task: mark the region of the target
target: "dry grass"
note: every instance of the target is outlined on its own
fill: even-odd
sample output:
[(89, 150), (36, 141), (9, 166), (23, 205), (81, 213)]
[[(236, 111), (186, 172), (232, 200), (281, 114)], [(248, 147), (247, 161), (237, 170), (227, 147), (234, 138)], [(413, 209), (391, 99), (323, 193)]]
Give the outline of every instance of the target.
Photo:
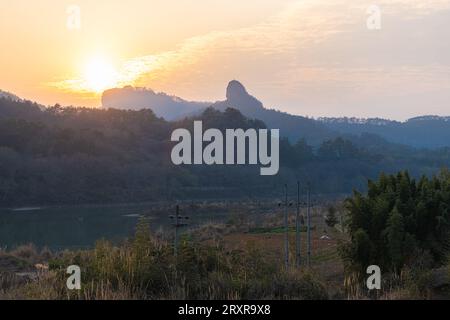
[[(172, 239), (160, 232), (151, 235), (145, 223), (138, 228), (135, 238), (117, 247), (106, 241), (99, 241), (93, 250), (59, 252), (55, 254), (46, 249), (38, 250), (32, 245), (22, 246), (10, 252), (0, 249), (0, 299), (76, 299), (99, 300), (168, 299), (319, 299), (323, 298), (342, 299), (401, 299), (432, 298), (432, 295), (424, 296), (417, 295), (418, 287), (409, 287), (405, 281), (398, 281), (393, 285), (386, 285), (386, 290), (375, 296), (369, 296), (362, 286), (361, 281), (345, 275), (343, 264), (338, 254), (339, 242), (347, 238), (340, 228), (329, 228), (324, 224), (325, 209), (319, 207), (312, 212), (312, 255), (310, 268), (306, 268), (306, 232), (301, 232), (302, 255), (303, 263), (299, 271), (295, 267), (295, 232), (291, 229), (289, 236), (290, 254), (290, 267), (288, 273), (284, 268), (284, 241), (283, 216), (281, 212), (267, 212), (254, 222), (238, 212), (226, 223), (208, 223), (184, 233), (180, 240), (179, 256), (175, 259), (173, 255)], [(82, 270), (82, 291), (68, 291), (65, 286), (66, 277), (65, 268), (72, 264), (81, 265)], [(290, 224), (294, 225), (294, 215), (291, 215)], [(326, 233), (331, 239), (320, 239)]]

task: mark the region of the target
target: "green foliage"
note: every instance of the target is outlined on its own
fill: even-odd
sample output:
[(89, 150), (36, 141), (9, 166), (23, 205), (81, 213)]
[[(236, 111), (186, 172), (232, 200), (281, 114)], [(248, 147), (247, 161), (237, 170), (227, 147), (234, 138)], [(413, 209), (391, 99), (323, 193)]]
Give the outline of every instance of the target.
[[(267, 128), (263, 121), (246, 118), (236, 109), (228, 109), (223, 112), (210, 108), (198, 116), (178, 121), (169, 122), (159, 118), (149, 109), (136, 111), (96, 109), (54, 106), (46, 108), (30, 102), (15, 101), (0, 98), (0, 194), (1, 206), (63, 204), (113, 203), (136, 202), (173, 199), (251, 197), (280, 195), (277, 186), (308, 178), (314, 186), (314, 191), (324, 193), (340, 193), (349, 192), (354, 188), (366, 189), (365, 179), (376, 177), (380, 171), (394, 172), (407, 167), (415, 175), (428, 174), (443, 165), (450, 164), (449, 149), (430, 151), (418, 151), (385, 143), (377, 147), (370, 140), (354, 137), (331, 139), (311, 147), (304, 138), (294, 142), (284, 138), (280, 139), (280, 173), (273, 177), (260, 177), (258, 166), (175, 166), (170, 163), (170, 152), (173, 144), (169, 138), (174, 128), (186, 128), (192, 130), (193, 120), (202, 120), (205, 130), (212, 127), (224, 130), (228, 128)], [(280, 123), (282, 137), (289, 124)]]
[(328, 209), (327, 214), (325, 218), (325, 221), (328, 226), (332, 228), (334, 228), (338, 222), (338, 220), (336, 214), (336, 209), (334, 206), (330, 206)]
[(342, 247), (342, 255), (347, 263), (347, 267), (354, 271), (363, 273), (368, 266), (373, 264), (379, 265), (384, 272), (391, 272), (399, 274), (405, 266), (409, 266), (413, 264), (420, 252), (429, 252), (434, 266), (444, 264), (449, 247), (450, 223), (450, 175), (444, 169), (440, 174), (430, 179), (423, 177), (417, 182), (409, 176), (408, 172), (401, 172), (396, 175), (381, 175), (378, 181), (369, 181), (367, 195), (365, 196), (357, 192), (345, 202), (349, 213), (347, 222), (351, 241)]
[(338, 139), (325, 141), (320, 147), (318, 151), (318, 156), (324, 159), (335, 160), (349, 159), (363, 156), (361, 152), (351, 141), (340, 138), (336, 138)]

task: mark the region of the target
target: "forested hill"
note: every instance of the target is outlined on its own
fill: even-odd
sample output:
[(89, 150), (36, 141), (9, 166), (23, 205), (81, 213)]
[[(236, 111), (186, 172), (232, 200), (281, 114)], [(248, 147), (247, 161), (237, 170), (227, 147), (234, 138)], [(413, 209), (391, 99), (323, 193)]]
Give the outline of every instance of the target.
[(265, 108), (262, 102), (247, 92), (247, 90), (239, 81), (233, 80), (228, 83), (225, 93), (226, 100), (213, 103), (197, 102), (189, 102), (181, 98), (168, 95), (164, 93), (155, 93), (152, 89), (127, 87), (108, 90), (103, 93), (102, 100), (103, 107), (112, 107), (122, 109), (130, 109), (138, 110), (142, 108), (150, 108), (154, 111), (156, 115), (163, 117), (168, 120), (174, 120), (201, 114), (206, 108), (210, 106), (219, 111), (224, 111), (228, 108), (233, 108), (238, 110), (245, 116), (252, 119), (258, 119), (264, 121), (269, 128), (277, 128), (281, 130), (281, 134), (293, 141), (303, 138), (307, 139), (312, 144), (317, 145), (327, 139), (337, 137), (338, 134), (319, 122), (302, 116), (294, 115), (279, 111)]
[(346, 134), (344, 133), (354, 134), (369, 133), (378, 135), (391, 142), (396, 143), (403, 144), (415, 147), (432, 148), (436, 148), (450, 146), (450, 118), (437, 116), (423, 116), (410, 119), (404, 122), (381, 119), (333, 118), (322, 118), (318, 121), (330, 129)]
[[(314, 119), (266, 108), (262, 102), (248, 92), (246, 88), (239, 81), (233, 80), (228, 83), (225, 93), (225, 100), (213, 103), (197, 102), (191, 102), (175, 96), (171, 96), (164, 93), (155, 93), (152, 89), (127, 87), (108, 90), (103, 93), (102, 100), (103, 106), (124, 109), (130, 109), (138, 110), (142, 108), (151, 108), (155, 114), (168, 120), (176, 120), (187, 116), (198, 115), (210, 106), (220, 111), (224, 111), (230, 107), (238, 110), (246, 117), (264, 121), (269, 128), (280, 128), (283, 136), (287, 137), (293, 142), (304, 137), (311, 144), (316, 146), (328, 139), (332, 139), (347, 134), (357, 135), (366, 134), (377, 135), (392, 143), (401, 144), (419, 148), (431, 148), (450, 147), (450, 117), (424, 116), (413, 118), (403, 122), (377, 118), (368, 119), (350, 118), (324, 118)], [(302, 107), (298, 105), (299, 112), (305, 112)]]
[[(31, 102), (0, 98), (0, 207), (53, 204), (113, 203), (195, 198), (278, 196), (284, 183), (311, 180), (314, 192), (329, 193), (346, 193), (355, 188), (363, 189), (367, 182), (367, 178), (375, 178), (381, 171), (392, 172), (407, 168), (412, 175), (431, 174), (450, 162), (450, 149), (441, 149), (434, 151), (424, 151), (393, 145), (374, 135), (351, 136), (326, 141), (314, 149), (304, 139), (294, 143), (282, 138), (280, 149), (281, 170), (277, 176), (263, 177), (259, 175), (259, 166), (174, 166), (169, 158), (173, 144), (169, 140), (173, 129), (182, 127), (191, 128), (194, 118), (171, 122), (158, 117), (149, 109), (133, 111), (111, 109), (63, 108), (59, 106), (46, 108)], [(258, 120), (249, 120), (238, 111), (230, 108), (220, 111), (210, 108), (195, 118), (204, 121), (204, 128), (262, 128), (267, 125)]]

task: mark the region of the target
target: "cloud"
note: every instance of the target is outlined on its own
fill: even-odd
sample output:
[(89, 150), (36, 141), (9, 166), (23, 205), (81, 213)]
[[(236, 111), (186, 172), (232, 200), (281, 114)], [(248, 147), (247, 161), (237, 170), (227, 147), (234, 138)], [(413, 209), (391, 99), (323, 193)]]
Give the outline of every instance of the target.
[[(296, 112), (296, 105), (304, 103), (319, 105), (314, 110), (318, 112), (333, 112), (331, 100), (326, 102), (326, 109), (320, 109), (325, 96), (350, 106), (354, 104), (383, 94), (387, 97), (394, 95), (407, 95), (409, 90), (439, 94), (439, 90), (449, 90), (450, 47), (442, 43), (448, 39), (450, 1), (380, 0), (376, 2), (382, 13), (382, 28), (379, 32), (366, 29), (367, 9), (372, 3), (360, 0), (338, 0), (332, 1), (304, 0), (292, 2), (283, 11), (256, 25), (232, 30), (216, 31), (187, 39), (173, 50), (134, 58), (124, 62), (119, 71), (121, 78), (118, 84), (130, 84), (153, 87), (190, 98), (210, 99), (218, 93), (215, 88), (231, 78), (238, 78), (251, 84), (256, 94), (269, 104), (284, 105), (290, 112)], [(57, 83), (58, 87), (68, 89), (81, 80), (76, 78)], [(442, 26), (436, 26), (436, 21), (442, 21)], [(437, 52), (439, 46), (442, 50)]]

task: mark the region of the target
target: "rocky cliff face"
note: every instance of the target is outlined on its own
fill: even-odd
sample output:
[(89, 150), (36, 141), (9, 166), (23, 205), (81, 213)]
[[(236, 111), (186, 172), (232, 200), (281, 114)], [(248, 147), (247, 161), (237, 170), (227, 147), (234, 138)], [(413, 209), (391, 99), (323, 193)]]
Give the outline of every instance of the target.
[(246, 89), (239, 81), (233, 80), (228, 84), (226, 92), (226, 100), (217, 102), (212, 106), (222, 112), (228, 108), (234, 108), (238, 110), (245, 116), (252, 119), (262, 120), (269, 128), (280, 129), (281, 136), (287, 137), (294, 141), (304, 137), (312, 144), (318, 143), (328, 138), (332, 138), (335, 134), (333, 132), (317, 121), (300, 116), (293, 115), (275, 110), (270, 109), (266, 109), (260, 101), (248, 93)]
[(229, 107), (237, 109), (245, 116), (252, 118), (257, 118), (257, 114), (265, 110), (262, 103), (254, 97), (250, 95), (242, 84), (236, 80), (232, 80), (227, 86), (226, 95), (226, 100), (224, 101), (217, 102), (212, 106), (215, 108), (222, 111)]
[(224, 111), (228, 108), (233, 108), (239, 110), (246, 118), (262, 120), (266, 124), (268, 128), (279, 129), (282, 136), (290, 138), (293, 142), (301, 138), (306, 138), (310, 144), (314, 144), (319, 143), (325, 139), (334, 137), (334, 133), (323, 124), (314, 120), (303, 117), (265, 108), (261, 102), (247, 91), (243, 84), (236, 80), (229, 81), (226, 91), (226, 100), (213, 103), (203, 102), (193, 102), (184, 100), (178, 97), (168, 95), (164, 93), (156, 93), (150, 89), (127, 87), (120, 89), (112, 89), (104, 92), (102, 99), (103, 107), (123, 109), (140, 109), (147, 108), (152, 109), (155, 114), (168, 120), (174, 120), (189, 116), (194, 116), (199, 114), (210, 106), (220, 111)]

